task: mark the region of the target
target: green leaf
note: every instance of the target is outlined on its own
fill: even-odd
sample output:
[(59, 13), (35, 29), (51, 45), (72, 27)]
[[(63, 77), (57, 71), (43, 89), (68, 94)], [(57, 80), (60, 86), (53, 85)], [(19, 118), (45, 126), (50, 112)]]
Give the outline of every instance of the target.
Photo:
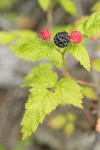
[(95, 71), (100, 72), (100, 59), (94, 59), (92, 62), (92, 66)]
[(54, 64), (57, 67), (62, 67), (63, 63), (62, 59), (62, 55), (56, 50), (56, 45), (55, 47), (54, 43), (46, 41), (43, 40), (38, 38), (33, 38), (35, 39), (26, 42), (22, 44), (20, 44), (13, 49), (13, 51), (17, 57), (21, 58), (25, 60), (26, 60), (30, 61), (29, 60), (34, 62), (35, 61), (39, 61), (46, 58), (50, 58), (50, 59)]
[(58, 0), (58, 1), (60, 4), (64, 9), (64, 10), (68, 12), (72, 15), (76, 15), (76, 8), (74, 3), (73, 0)]
[(29, 96), (28, 101), (26, 104), (26, 109), (23, 119), (21, 123), (22, 127), (23, 139), (25, 139), (31, 135), (37, 128), (40, 122), (41, 123), (42, 123), (44, 118), (45, 118), (46, 114), (48, 114), (53, 110), (54, 110), (59, 103), (58, 99), (56, 98), (54, 93), (44, 89), (40, 90), (42, 89), (32, 88), (30, 92), (31, 92)]
[(57, 48), (53, 49), (50, 51), (49, 52), (48, 56), (53, 64), (54, 65), (58, 68), (61, 68), (63, 65), (63, 61), (61, 53), (60, 53), (55, 49)]
[(41, 8), (45, 11), (47, 11), (51, 0), (38, 0), (38, 2)]
[(14, 51), (14, 53), (15, 53), (17, 57), (27, 60), (35, 61), (39, 61), (47, 57), (51, 47), (52, 50), (51, 44), (50, 46), (49, 43), (42, 40), (42, 39), (35, 38), (32, 40), (30, 40), (20, 45), (18, 45)]
[(96, 2), (92, 8), (92, 11), (100, 11), (100, 1)]
[(100, 32), (100, 11), (96, 12), (91, 15), (86, 19), (83, 20), (83, 21), (77, 28), (81, 33), (89, 37), (90, 37), (95, 34), (99, 32)]
[(87, 86), (83, 87), (85, 86), (82, 86), (82, 92), (84, 96), (91, 100), (97, 100), (97, 96), (94, 90), (93, 89), (93, 88)]
[(71, 104), (77, 107), (78, 107), (82, 108), (82, 104), (81, 106), (82, 101), (81, 98), (82, 100), (82, 95), (80, 86), (72, 79), (70, 78), (64, 78), (62, 79), (56, 84), (55, 91), (57, 95), (61, 102), (62, 103), (67, 104)]
[(26, 83), (22, 86), (26, 87), (25, 86), (35, 87), (48, 88), (52, 87), (56, 84), (57, 80), (57, 75), (54, 71), (53, 73), (52, 66), (51, 64), (41, 64), (37, 66), (31, 70), (29, 74), (25, 77)]
[(81, 65), (83, 65), (84, 68), (88, 71), (90, 71), (90, 60), (87, 52), (85, 48), (82, 44), (71, 44), (67, 46), (67, 50), (70, 54), (76, 58), (76, 60), (78, 60), (79, 61)]
[(37, 128), (40, 122), (41, 123), (42, 123), (44, 118), (45, 118), (46, 114), (48, 114), (53, 110), (60, 104), (72, 104), (75, 106), (82, 108), (82, 104), (81, 106), (82, 100), (82, 95), (80, 90), (81, 90), (80, 86), (73, 80), (70, 78), (63, 78), (57, 83), (51, 91), (43, 88), (42, 89), (38, 87), (34, 88), (33, 87), (30, 91), (30, 94), (27, 102), (25, 107), (26, 109), (23, 119), (21, 123), (22, 127), (23, 139), (24, 139), (31, 135)]

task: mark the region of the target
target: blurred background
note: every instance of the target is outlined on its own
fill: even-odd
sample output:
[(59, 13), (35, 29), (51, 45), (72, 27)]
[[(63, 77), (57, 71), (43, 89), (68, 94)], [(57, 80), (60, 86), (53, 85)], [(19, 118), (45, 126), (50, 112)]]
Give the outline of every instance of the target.
[[(93, 89), (89, 87), (83, 88), (83, 91), (85, 96), (84, 101), (85, 107), (84, 111), (73, 106), (61, 106), (59, 107), (49, 115), (47, 116), (42, 125), (40, 125), (35, 133), (31, 137), (24, 141), (22, 141), (21, 136), (21, 129), (20, 124), (24, 111), (24, 106), (28, 96), (29, 92), (28, 88), (22, 89), (20, 87), (23, 82), (23, 78), (37, 62), (35, 63), (29, 62), (16, 58), (14, 54), (10, 51), (9, 44), (15, 38), (16, 34), (22, 41), (31, 37), (32, 39), (37, 33), (38, 35), (41, 29), (47, 29), (51, 30), (53, 36), (59, 31), (69, 31), (73, 30), (82, 17), (89, 15), (94, 12), (100, 10), (100, 1), (96, 0), (52, 0), (53, 5), (50, 2), (48, 7), (47, 0), (0, 0), (0, 150), (100, 150), (100, 136), (95, 132), (94, 127), (97, 118), (100, 114), (98, 103), (98, 97), (100, 93), (98, 89)], [(100, 32), (84, 43), (89, 53), (91, 59), (94, 64), (97, 59), (99, 60), (98, 67), (94, 65), (90, 73), (84, 70), (76, 60), (69, 55), (67, 59), (68, 63), (68, 69), (75, 78), (87, 81), (96, 83), (100, 83)], [(10, 32), (14, 32), (13, 37), (11, 33), (11, 35), (7, 37)]]

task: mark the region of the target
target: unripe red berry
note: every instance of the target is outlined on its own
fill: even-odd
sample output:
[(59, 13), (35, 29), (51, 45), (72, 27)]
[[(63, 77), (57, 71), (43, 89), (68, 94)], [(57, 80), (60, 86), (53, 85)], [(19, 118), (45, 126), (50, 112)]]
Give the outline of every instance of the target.
[(74, 31), (70, 33), (70, 38), (71, 42), (77, 44), (81, 42), (83, 38), (81, 33), (78, 31)]
[(40, 33), (42, 39), (46, 40), (50, 39), (51, 33), (47, 30), (42, 30)]

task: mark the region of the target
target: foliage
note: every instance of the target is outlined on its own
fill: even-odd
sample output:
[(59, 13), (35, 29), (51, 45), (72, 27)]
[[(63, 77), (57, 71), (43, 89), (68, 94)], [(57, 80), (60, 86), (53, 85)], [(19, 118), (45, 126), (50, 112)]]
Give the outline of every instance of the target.
[(95, 71), (100, 72), (100, 59), (94, 59), (92, 62), (92, 66)]
[(47, 1), (42, 0), (38, 0), (38, 2), (40, 6), (44, 11), (48, 11), (49, 5), (51, 2), (54, 6), (54, 3), (56, 3), (60, 4), (63, 9), (72, 15), (76, 15), (76, 8), (74, 3), (73, 0), (62, 0), (64, 1), (60, 0), (45, 0)]
[[(38, 61), (41, 63), (40, 61), (45, 59), (46, 64), (45, 63), (37, 65), (36, 67), (31, 70), (29, 74), (25, 77), (25, 81), (26, 81), (23, 87), (29, 86), (30, 88), (30, 93), (26, 104), (25, 107), (26, 110), (23, 118), (21, 123), (22, 129), (23, 139), (25, 139), (30, 136), (33, 132), (35, 132), (39, 124), (43, 122), (45, 116), (55, 109), (56, 109), (56, 107), (60, 105), (71, 104), (77, 107), (82, 108), (82, 99), (83, 95), (84, 95), (90, 98), (89, 91), (90, 92), (91, 94), (91, 89), (87, 88), (86, 90), (86, 88), (82, 90), (81, 88), (74, 79), (68, 76), (60, 78), (57, 74), (53, 69), (53, 65), (57, 67), (61, 73), (66, 72), (65, 66), (64, 65), (65, 63), (64, 58), (66, 54), (67, 53), (71, 54), (76, 60), (80, 62), (81, 65), (88, 71), (90, 71), (90, 60), (87, 52), (85, 48), (82, 43), (76, 44), (74, 44), (70, 43), (66, 48), (62, 49), (57, 47), (51, 39), (47, 41), (37, 37), (37, 36), (34, 32), (30, 31), (11, 31), (7, 33), (9, 34), (5, 34), (5, 32), (1, 32), (0, 35), (1, 34), (0, 42), (4, 44), (11, 44), (9, 45), (11, 48), (13, 53), (19, 58), (21, 58), (28, 61), (32, 61), (33, 62)], [(83, 35), (83, 39), (84, 41), (84, 36), (86, 37), (90, 37), (99, 32), (100, 30), (100, 12), (97, 12), (82, 20), (81, 21), (77, 28)], [(74, 127), (70, 122), (67, 127), (66, 125), (65, 132), (67, 132), (70, 130), (70, 134), (74, 129)], [(88, 95), (87, 92), (89, 90)], [(94, 95), (91, 96), (94, 97)], [(97, 64), (99, 67), (98, 63)], [(92, 93), (93, 95), (93, 90)]]
[(1, 31), (0, 34), (0, 43), (6, 45), (7, 45), (13, 42), (16, 44), (14, 45), (25, 42), (29, 39), (34, 38), (32, 37), (36, 37), (36, 33), (28, 30), (11, 30), (13, 31), (4, 32), (6, 31)]
[(93, 5), (92, 10), (93, 11), (100, 11), (100, 1), (98, 1)]
[(88, 37), (90, 37), (99, 32), (100, 32), (100, 11), (96, 12), (91, 15), (86, 19), (87, 18), (83, 19), (83, 21), (77, 28), (82, 34)]
[(38, 2), (41, 8), (45, 11), (47, 11), (49, 6), (49, 4), (51, 0), (45, 0), (47, 1), (42, 0), (38, 0)]
[(67, 136), (68, 136), (72, 135), (75, 129), (76, 115), (72, 113), (68, 112), (67, 114), (58, 114), (54, 116), (48, 120), (47, 125), (51, 128), (55, 130), (58, 130), (63, 129), (65, 134), (67, 134)]
[[(21, 123), (22, 127), (23, 139), (24, 139), (31, 135), (31, 133), (35, 131), (40, 123), (42, 123), (46, 115), (47, 114), (48, 114), (53, 110), (60, 104), (72, 104), (78, 107), (82, 107), (81, 103), (82, 103), (81, 99), (82, 99), (81, 89), (79, 85), (77, 85), (75, 81), (70, 78), (64, 78), (57, 82), (57, 77), (56, 77), (54, 72), (50, 73), (51, 72), (49, 69), (49, 72), (47, 72), (45, 77), (43, 76), (40, 77), (39, 75), (36, 76), (36, 80), (38, 80), (38, 82), (37, 84), (35, 80), (31, 81), (34, 82), (31, 84), (35, 86), (32, 89), (31, 88), (29, 97), (25, 107), (26, 109), (23, 119)], [(48, 65), (45, 64), (41, 66), (45, 68), (46, 69), (42, 69), (44, 73), (43, 74), (46, 72), (44, 71), (48, 69)], [(54, 82), (49, 78), (47, 83), (46, 75), (47, 76), (51, 75), (54, 80)], [(30, 79), (28, 75), (27, 81), (29, 84), (28, 80), (28, 78), (30, 82)], [(33, 74), (37, 73), (35, 69)], [(48, 82), (49, 84), (48, 88), (47, 89)], [(42, 86), (42, 81), (44, 82)], [(40, 84), (38, 84), (39, 82), (40, 80)], [(52, 89), (51, 87), (52, 85)], [(66, 92), (67, 90), (67, 94)], [(58, 83), (55, 83), (56, 82)]]
[(86, 51), (84, 46), (81, 44), (72, 44), (74, 45), (70, 45), (65, 49), (67, 49), (67, 53), (68, 52), (73, 56), (79, 61), (80, 61), (81, 65), (83, 65), (83, 67), (89, 71), (90, 71), (90, 62), (89, 57), (87, 51)]
[(13, 0), (1, 0), (0, 3), (0, 9), (2, 10), (6, 8), (10, 8), (12, 5), (13, 4)]
[(85, 97), (91, 100), (97, 100), (97, 96), (96, 93), (93, 88), (86, 86), (82, 86), (82, 92)]
[(76, 8), (74, 3), (73, 0), (58, 0), (58, 2), (64, 9), (66, 11), (72, 15), (76, 15)]

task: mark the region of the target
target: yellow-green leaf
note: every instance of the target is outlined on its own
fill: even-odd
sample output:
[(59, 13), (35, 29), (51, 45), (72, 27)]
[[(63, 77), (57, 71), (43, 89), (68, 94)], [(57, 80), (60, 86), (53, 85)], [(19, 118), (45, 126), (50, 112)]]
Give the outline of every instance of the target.
[(53, 73), (52, 66), (51, 64), (41, 64), (33, 68), (25, 78), (26, 83), (22, 86), (24, 87), (26, 86), (35, 87), (48, 88), (52, 87), (56, 84), (57, 80), (57, 75), (54, 71)]
[(75, 60), (78, 60), (79, 61), (81, 65), (83, 65), (84, 68), (88, 71), (90, 71), (90, 60), (87, 52), (85, 48), (82, 44), (71, 44), (69, 45), (68, 45), (66, 49), (67, 51), (68, 52), (73, 56), (77, 59)]

